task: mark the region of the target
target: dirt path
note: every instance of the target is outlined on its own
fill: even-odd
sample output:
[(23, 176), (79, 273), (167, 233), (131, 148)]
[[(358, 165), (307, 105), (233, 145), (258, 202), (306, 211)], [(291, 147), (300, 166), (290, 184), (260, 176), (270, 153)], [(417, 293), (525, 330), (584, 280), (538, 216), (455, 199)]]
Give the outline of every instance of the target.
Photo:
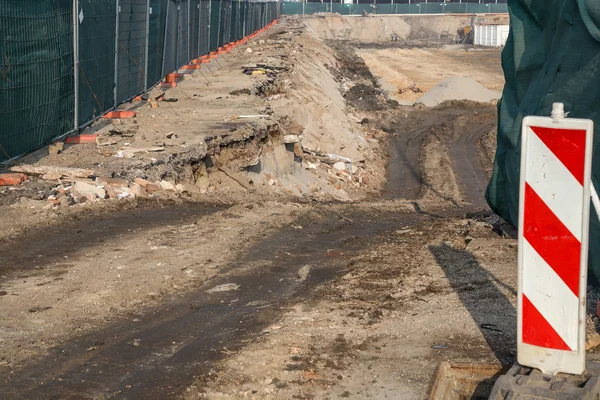
[[(312, 222), (302, 230), (300, 237), (296, 228), (287, 229), (265, 238), (250, 248), (242, 258), (224, 268), (221, 274), (183, 298), (164, 298), (159, 307), (147, 312), (119, 321), (108, 328), (82, 337), (53, 349), (47, 357), (26, 368), (24, 373), (12, 377), (4, 395), (10, 398), (43, 398), (49, 391), (61, 398), (111, 396), (118, 394), (125, 386), (128, 399), (147, 399), (150, 395), (162, 398), (179, 394), (193, 378), (207, 372), (212, 363), (230, 352), (238, 350), (245, 339), (258, 333), (278, 318), (281, 306), (290, 301), (309, 296), (312, 290), (344, 272), (348, 257), (356, 256), (367, 245), (381, 235), (403, 227), (425, 223), (433, 218), (420, 214), (391, 212), (371, 214), (360, 213), (344, 208), (337, 211), (339, 215)], [(239, 285), (239, 289), (218, 293), (207, 293), (212, 288), (231, 283)], [(61, 243), (53, 243), (54, 248), (59, 250), (70, 247), (70, 238), (64, 237)], [(302, 268), (308, 265), (311, 269), (303, 275)], [(137, 218), (146, 217), (142, 212)]]

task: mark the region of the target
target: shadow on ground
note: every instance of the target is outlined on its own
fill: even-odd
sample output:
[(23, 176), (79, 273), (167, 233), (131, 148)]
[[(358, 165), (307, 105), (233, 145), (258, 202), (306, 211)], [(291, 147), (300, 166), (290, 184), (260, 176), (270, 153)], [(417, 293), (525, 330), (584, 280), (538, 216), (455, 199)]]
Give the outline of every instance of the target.
[(464, 306), (468, 311), (481, 332), (494, 356), (504, 365), (511, 364), (515, 361), (516, 337), (516, 312), (511, 302), (497, 286), (502, 286), (514, 294), (514, 289), (498, 280), (494, 275), (478, 262), (471, 252), (454, 248), (444, 244), (437, 246), (429, 246), (430, 251), (445, 274), (453, 290), (459, 297)]

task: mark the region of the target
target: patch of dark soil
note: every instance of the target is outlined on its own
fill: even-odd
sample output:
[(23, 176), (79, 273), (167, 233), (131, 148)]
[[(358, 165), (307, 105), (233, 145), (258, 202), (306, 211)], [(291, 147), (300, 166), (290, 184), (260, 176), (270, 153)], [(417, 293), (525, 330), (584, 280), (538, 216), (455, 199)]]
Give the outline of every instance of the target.
[(19, 199), (23, 197), (34, 200), (46, 200), (53, 192), (53, 188), (57, 185), (53, 182), (43, 181), (27, 181), (18, 186), (12, 187), (0, 187), (0, 207), (10, 205), (16, 203)]
[(339, 70), (335, 71), (332, 71), (339, 81), (342, 77), (357, 82), (369, 83), (373, 86), (377, 86), (377, 80), (373, 75), (363, 59), (356, 54), (355, 47), (346, 42), (340, 41), (326, 41), (327, 45), (333, 50), (339, 65)]
[(232, 95), (236, 96), (243, 95), (251, 95), (252, 93), (250, 89), (244, 88), (245, 89), (240, 89), (231, 91), (229, 94)]
[(365, 111), (375, 111), (384, 109), (384, 103), (381, 99), (382, 95), (381, 91), (372, 86), (369, 86), (364, 84), (360, 84), (352, 87), (344, 96), (347, 102), (358, 109)]

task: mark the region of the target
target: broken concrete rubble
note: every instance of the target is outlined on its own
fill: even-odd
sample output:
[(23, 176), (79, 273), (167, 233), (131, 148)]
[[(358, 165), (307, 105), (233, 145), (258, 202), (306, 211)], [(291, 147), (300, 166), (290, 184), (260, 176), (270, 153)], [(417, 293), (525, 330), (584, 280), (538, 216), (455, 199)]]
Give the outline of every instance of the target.
[(104, 188), (85, 182), (81, 181), (77, 181), (74, 186), (72, 192), (72, 196), (77, 199), (84, 197), (88, 200), (93, 201), (97, 199), (103, 199), (107, 196)]

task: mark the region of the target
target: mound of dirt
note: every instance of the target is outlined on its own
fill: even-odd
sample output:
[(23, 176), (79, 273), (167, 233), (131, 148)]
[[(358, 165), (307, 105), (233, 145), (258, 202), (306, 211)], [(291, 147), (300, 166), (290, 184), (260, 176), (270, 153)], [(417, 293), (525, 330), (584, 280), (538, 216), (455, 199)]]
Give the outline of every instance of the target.
[(488, 102), (500, 99), (500, 93), (488, 89), (472, 79), (460, 76), (455, 76), (443, 80), (418, 99), (416, 103), (421, 103), (429, 107), (433, 107), (446, 101), (453, 100), (467, 100), (479, 102)]

